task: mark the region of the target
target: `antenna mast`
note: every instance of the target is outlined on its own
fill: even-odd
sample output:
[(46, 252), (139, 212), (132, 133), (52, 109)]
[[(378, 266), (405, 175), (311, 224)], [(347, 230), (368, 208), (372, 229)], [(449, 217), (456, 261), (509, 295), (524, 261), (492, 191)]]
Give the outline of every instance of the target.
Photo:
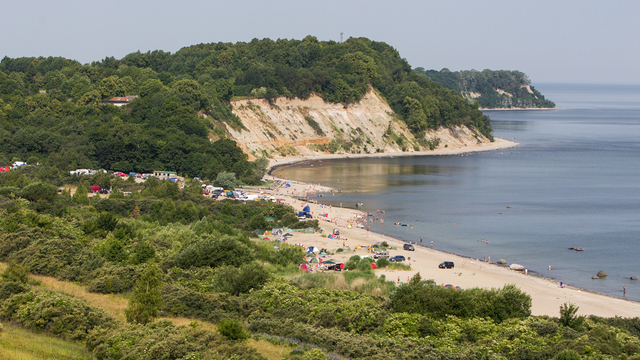
[(343, 41), (343, 32), (341, 32), (340, 35), (340, 43), (344, 42)]

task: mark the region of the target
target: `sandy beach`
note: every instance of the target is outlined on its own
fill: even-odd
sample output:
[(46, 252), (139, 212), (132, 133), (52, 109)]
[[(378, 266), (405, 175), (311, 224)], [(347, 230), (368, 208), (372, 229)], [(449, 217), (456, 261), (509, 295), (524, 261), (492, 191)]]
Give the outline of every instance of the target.
[[(381, 269), (375, 270), (378, 276), (385, 275), (387, 280), (403, 283), (419, 272), (423, 279), (432, 279), (438, 284), (450, 284), (464, 288), (500, 288), (507, 284), (514, 284), (532, 297), (532, 315), (559, 316), (559, 307), (565, 303), (573, 303), (579, 307), (578, 314), (585, 315), (635, 317), (640, 316), (640, 303), (612, 297), (568, 286), (561, 288), (559, 283), (548, 278), (511, 270), (506, 267), (486, 262), (482, 259), (472, 259), (440, 251), (436, 242), (431, 250), (426, 242), (420, 246), (418, 235), (416, 241), (415, 251), (402, 251), (403, 241), (355, 227), (358, 217), (364, 217), (364, 213), (355, 209), (325, 206), (320, 203), (310, 205), (313, 217), (318, 219), (324, 235), (296, 233), (289, 241), (295, 243), (327, 249), (331, 253), (344, 246), (346, 251), (326, 258), (339, 262), (346, 262), (352, 255), (368, 255), (367, 247), (376, 243), (385, 241), (398, 250), (390, 250), (390, 255), (404, 255), (408, 260), (404, 262), (411, 265), (412, 271), (398, 271)], [(261, 189), (265, 193), (276, 195), (299, 212), (306, 203), (297, 199), (307, 194), (324, 193), (329, 197), (334, 190), (317, 184), (307, 184), (292, 180), (275, 178), (276, 184), (272, 190)], [(518, 144), (510, 141), (496, 138), (495, 142), (483, 146), (410, 153), (405, 155), (441, 155), (493, 150), (514, 146)], [(375, 154), (362, 156), (354, 155), (322, 155), (310, 158), (289, 158), (272, 160), (271, 167), (307, 160), (373, 156), (399, 156), (399, 154)], [(342, 237), (338, 240), (325, 237), (335, 228), (340, 229)], [(437, 265), (444, 261), (453, 261), (455, 265), (454, 269), (439, 269)], [(379, 215), (374, 212), (373, 221), (384, 219), (383, 209), (379, 209), (381, 213), (378, 220), (374, 218)], [(288, 187), (281, 186), (287, 181), (292, 185)], [(392, 223), (386, 223), (382, 226), (397, 226)], [(553, 276), (553, 268), (550, 273), (543, 275)], [(273, 176), (269, 175), (268, 180), (274, 180)], [(355, 251), (357, 245), (362, 247)]]

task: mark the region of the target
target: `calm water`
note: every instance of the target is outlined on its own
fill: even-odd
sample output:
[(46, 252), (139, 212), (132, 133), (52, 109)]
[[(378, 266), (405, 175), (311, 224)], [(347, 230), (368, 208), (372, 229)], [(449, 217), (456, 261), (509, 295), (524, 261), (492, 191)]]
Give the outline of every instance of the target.
[[(626, 285), (626, 298), (640, 301), (640, 281), (627, 280), (627, 276), (640, 276), (640, 86), (548, 85), (537, 85), (539, 90), (561, 108), (549, 111), (486, 111), (492, 120), (495, 136), (517, 141), (522, 145), (512, 149), (462, 155), (331, 160), (309, 162), (276, 169), (274, 173), (280, 176), (341, 188), (342, 192), (320, 198), (320, 202), (353, 206), (357, 202), (363, 202), (367, 211), (385, 210), (385, 226), (375, 223), (372, 230), (415, 243), (422, 236), (425, 245), (432, 241), (437, 249), (477, 258), (491, 257), (493, 261), (503, 258), (510, 263), (520, 263), (531, 270), (572, 285), (619, 297), (623, 296), (622, 287)], [(607, 279), (591, 279), (600, 269), (608, 273)], [(391, 225), (396, 221), (412, 225), (414, 229)], [(583, 247), (585, 252), (568, 251), (567, 247)], [(489, 240), (489, 246), (479, 240)]]

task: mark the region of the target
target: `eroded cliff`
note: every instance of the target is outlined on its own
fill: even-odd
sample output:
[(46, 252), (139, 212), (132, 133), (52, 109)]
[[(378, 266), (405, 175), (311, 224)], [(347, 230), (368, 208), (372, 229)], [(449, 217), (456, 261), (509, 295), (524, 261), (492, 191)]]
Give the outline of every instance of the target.
[(307, 100), (279, 98), (271, 103), (263, 99), (240, 100), (232, 101), (233, 111), (241, 120), (246, 129), (237, 130), (227, 125), (227, 134), (251, 157), (266, 156), (272, 158), (291, 156), (300, 156), (311, 157), (316, 155), (331, 153), (357, 154), (376, 153), (397, 153), (423, 151), (438, 148), (456, 148), (469, 146), (490, 141), (480, 134), (465, 127), (443, 128), (427, 132), (424, 138), (416, 139), (403, 122), (397, 119), (386, 101), (374, 90), (370, 90), (359, 102), (346, 106), (341, 104), (326, 102), (318, 96), (313, 95)]

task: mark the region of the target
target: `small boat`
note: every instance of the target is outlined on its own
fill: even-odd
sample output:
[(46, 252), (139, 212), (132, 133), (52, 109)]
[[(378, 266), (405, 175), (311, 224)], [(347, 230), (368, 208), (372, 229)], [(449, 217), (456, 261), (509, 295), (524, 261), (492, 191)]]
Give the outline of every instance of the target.
[(401, 224), (401, 226), (408, 226), (408, 224)]
[(568, 250), (575, 250), (575, 247), (569, 247)]
[(575, 251), (584, 251), (584, 249), (582, 248), (577, 247), (576, 249), (575, 247)]

